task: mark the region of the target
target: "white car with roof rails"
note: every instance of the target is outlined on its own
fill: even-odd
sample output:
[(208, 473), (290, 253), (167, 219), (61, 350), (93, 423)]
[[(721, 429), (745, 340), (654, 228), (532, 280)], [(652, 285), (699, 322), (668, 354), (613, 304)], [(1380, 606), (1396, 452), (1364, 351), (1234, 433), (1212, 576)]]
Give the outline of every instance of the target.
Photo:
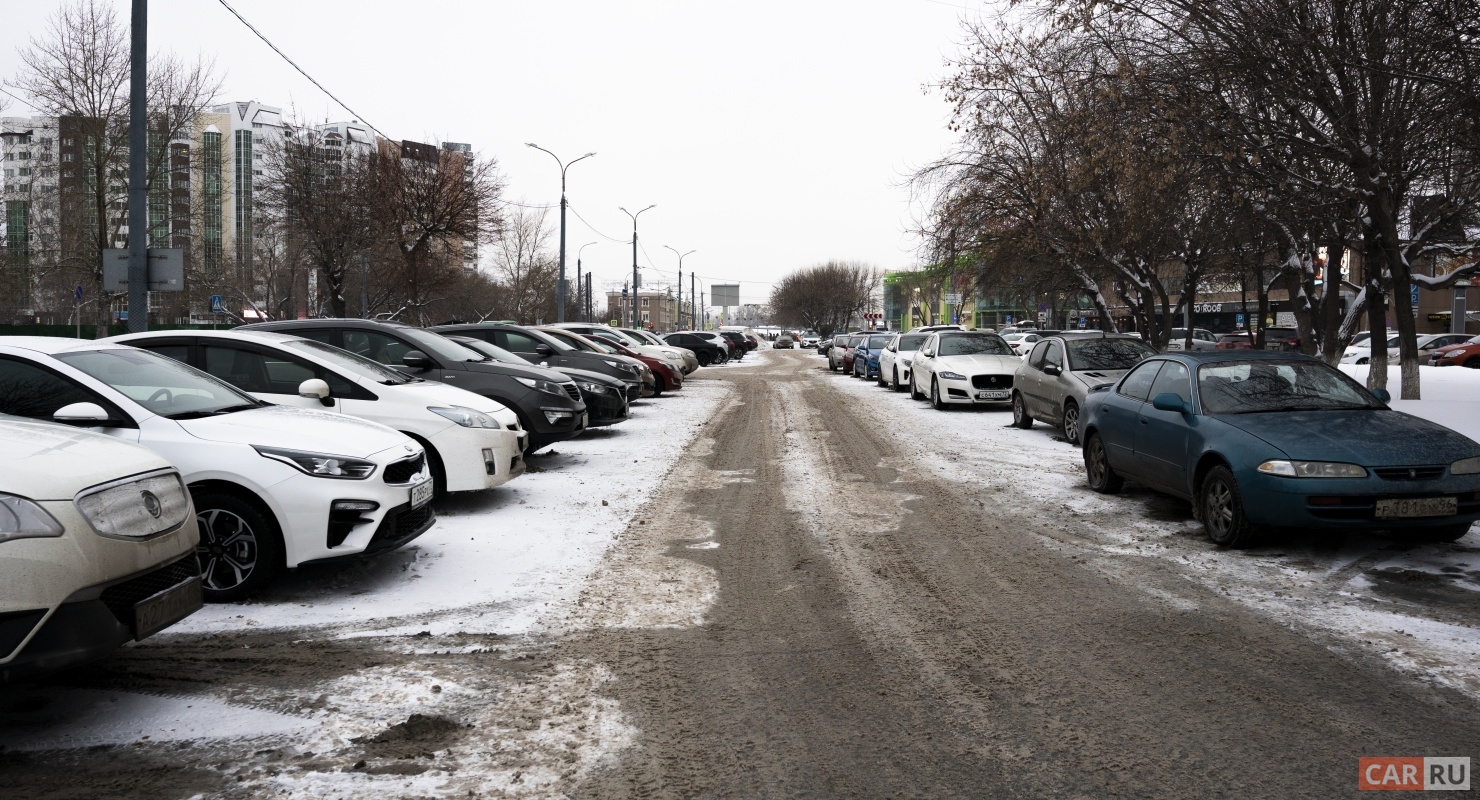
[(405, 435), (383, 425), (337, 413), (271, 405), (174, 359), (118, 343), (44, 337), (0, 337), (0, 413), (84, 427), (155, 450), (180, 471), (191, 493), (200, 529), (199, 555), (207, 601), (239, 600), (264, 588), (282, 568), (360, 557), (400, 547), (425, 532), (434, 523), (433, 484), (423, 447)]
[(257, 398), (274, 404), (334, 412), (379, 423), (408, 435), (424, 447), (438, 492), (477, 491), (497, 487), (524, 473), (522, 454), (525, 436), (516, 414), (501, 403), (455, 386), (417, 378), (364, 357), (318, 341), (271, 331), (200, 330), (196, 331), (155, 331), (117, 336), (106, 340), (143, 348), (183, 362), (223, 380)]
[(105, 656), (130, 641), (142, 640), (199, 609), (202, 603), (200, 569), (196, 559), (198, 533), (190, 496), (178, 471), (157, 452), (110, 437), (55, 424), (0, 417), (0, 684), (68, 668)]

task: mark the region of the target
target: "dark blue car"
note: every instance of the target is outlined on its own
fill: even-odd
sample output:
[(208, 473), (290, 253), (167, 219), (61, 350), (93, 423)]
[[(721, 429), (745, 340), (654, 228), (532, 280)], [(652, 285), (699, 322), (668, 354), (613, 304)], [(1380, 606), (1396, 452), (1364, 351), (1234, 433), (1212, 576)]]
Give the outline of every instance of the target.
[(863, 337), (856, 350), (853, 361), (853, 376), (879, 381), (879, 359), (880, 355), (894, 337), (894, 332), (884, 334), (870, 334)]
[(1091, 489), (1115, 493), (1127, 479), (1187, 499), (1215, 544), (1247, 546), (1263, 527), (1381, 529), (1438, 541), (1457, 541), (1480, 516), (1480, 444), (1443, 426), (1389, 409), (1385, 391), (1375, 394), (1324, 362), (1298, 354), (1254, 351), (1204, 351), (1160, 355), (1145, 360), (1113, 384), (1090, 391), (1083, 411), (1084, 457)]

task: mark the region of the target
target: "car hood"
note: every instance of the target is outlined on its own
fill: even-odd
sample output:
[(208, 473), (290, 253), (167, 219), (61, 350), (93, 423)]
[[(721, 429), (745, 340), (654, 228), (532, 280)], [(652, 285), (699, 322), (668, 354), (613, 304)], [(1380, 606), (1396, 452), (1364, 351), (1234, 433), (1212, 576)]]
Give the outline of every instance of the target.
[(616, 388), (621, 388), (626, 382), (606, 374), (592, 371), (566, 367), (560, 367), (555, 370), (576, 381), (585, 381)]
[(170, 463), (152, 450), (108, 436), (58, 424), (2, 420), (0, 424), (0, 469), (5, 475), (3, 491), (37, 500), (68, 500), (85, 488), (133, 474), (169, 467)]
[(357, 457), (365, 457), (398, 445), (412, 443), (408, 437), (388, 427), (370, 421), (335, 413), (281, 406), (267, 406), (218, 416), (176, 421), (188, 434), (207, 441), (277, 447)]
[(971, 355), (943, 356), (936, 359), (936, 371), (951, 370), (969, 374), (1000, 373), (1013, 374), (1022, 363), (1021, 358), (1016, 355)]
[[(1393, 410), (1354, 410), (1350, 411), (1308, 411), (1215, 415), (1216, 419), (1262, 440), (1279, 449), (1293, 459), (1355, 463), (1365, 466), (1393, 466), (1445, 464), (1480, 454), (1480, 444), (1444, 426)], [(1360, 431), (1360, 436), (1353, 436), (1352, 431)]]
[(567, 380), (564, 376), (554, 369), (534, 365), (524, 366), (504, 362), (492, 361), (483, 362), (460, 362), (461, 366), (471, 372), (487, 373), (553, 381), (558, 383)]
[(501, 425), (515, 424), (518, 420), (517, 415), (501, 403), (473, 392), (445, 384), (431, 381), (422, 381), (398, 385), (394, 387), (375, 387), (381, 391), (392, 388), (399, 392), (406, 392), (411, 401), (424, 403), (429, 406), (460, 406), (485, 413), (497, 419)]
[(1073, 371), (1069, 373), (1087, 386), (1093, 387), (1099, 385), (1112, 383), (1119, 380), (1129, 369), (1113, 370), (1092, 370)]

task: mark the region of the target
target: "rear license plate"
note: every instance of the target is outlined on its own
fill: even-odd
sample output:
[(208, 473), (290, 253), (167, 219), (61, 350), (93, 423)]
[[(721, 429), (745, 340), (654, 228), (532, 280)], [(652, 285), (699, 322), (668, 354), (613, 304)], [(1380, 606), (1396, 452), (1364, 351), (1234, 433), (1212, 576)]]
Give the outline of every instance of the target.
[(977, 393), (977, 400), (1005, 400), (1009, 398), (1009, 393), (1006, 391), (981, 391)]
[(141, 640), (189, 615), (203, 606), (202, 582), (200, 577), (193, 577), (183, 582), (140, 601), (134, 607), (136, 639)]
[(410, 490), (410, 504), (413, 509), (419, 508), (432, 499), (434, 489), (432, 480), (426, 480), (419, 484), (412, 486)]
[(1376, 501), (1375, 515), (1377, 519), (1386, 519), (1449, 516), (1457, 513), (1457, 498), (1452, 497), (1389, 499), (1381, 499)]

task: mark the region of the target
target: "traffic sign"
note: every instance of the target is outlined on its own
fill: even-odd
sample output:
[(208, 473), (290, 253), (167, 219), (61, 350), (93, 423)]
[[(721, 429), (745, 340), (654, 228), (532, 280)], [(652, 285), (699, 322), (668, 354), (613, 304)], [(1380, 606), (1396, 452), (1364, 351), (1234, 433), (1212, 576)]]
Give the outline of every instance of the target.
[(211, 313), (217, 314), (224, 313), (224, 307), (223, 300), (221, 295), (212, 295), (210, 298), (210, 305)]
[(954, 305), (959, 305), (962, 301), (962, 293), (955, 292), (944, 293), (944, 300), (947, 304)]
[(84, 299), (84, 291), (83, 287), (80, 283), (75, 286), (74, 292), (74, 296), (77, 301), (80, 302)]

